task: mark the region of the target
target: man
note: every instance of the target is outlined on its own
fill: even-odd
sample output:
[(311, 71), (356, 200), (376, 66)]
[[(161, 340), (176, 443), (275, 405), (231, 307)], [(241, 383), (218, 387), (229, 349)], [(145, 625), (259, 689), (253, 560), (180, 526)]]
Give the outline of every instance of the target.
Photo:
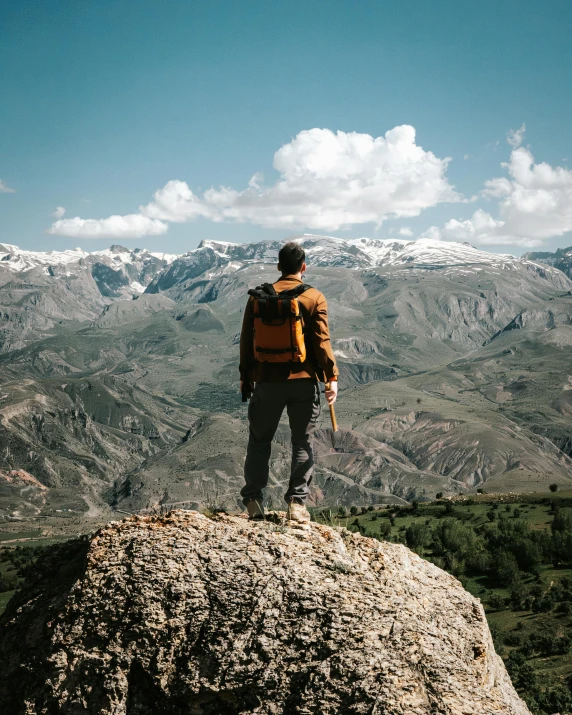
[[(287, 519), (301, 522), (310, 521), (310, 515), (305, 505), (313, 472), (313, 453), (311, 440), (320, 411), (320, 397), (318, 381), (323, 380), (330, 385), (325, 394), (328, 405), (336, 401), (338, 371), (330, 342), (326, 299), (321, 292), (313, 288), (309, 288), (297, 297), (303, 324), (306, 359), (302, 362), (262, 362), (256, 360), (254, 349), (254, 322), (253, 297), (249, 299), (245, 310), (240, 341), (240, 392), (252, 393), (249, 409), (249, 438), (245, 466), (245, 486), (240, 492), (251, 519), (263, 519), (263, 490), (268, 484), (271, 443), (277, 429), (283, 410), (287, 410), (291, 432), (292, 450), (291, 476), (285, 498), (288, 505)], [(302, 276), (306, 270), (305, 253), (299, 244), (290, 241), (280, 249), (278, 268), (283, 277), (272, 285), (277, 293), (302, 286)]]

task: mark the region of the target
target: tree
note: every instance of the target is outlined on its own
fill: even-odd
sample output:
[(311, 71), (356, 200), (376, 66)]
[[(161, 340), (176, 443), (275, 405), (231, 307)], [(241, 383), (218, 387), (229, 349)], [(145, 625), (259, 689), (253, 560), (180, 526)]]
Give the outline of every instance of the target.
[(467, 568), (470, 572), (474, 572), (478, 574), (481, 574), (488, 571), (491, 566), (491, 555), (484, 548), (480, 549), (477, 544), (475, 547), (467, 551), (466, 560)]
[(552, 534), (552, 559), (554, 566), (558, 566), (561, 563), (568, 563), (572, 562), (572, 531), (565, 531), (555, 530)]
[(426, 524), (417, 522), (407, 528), (405, 534), (406, 542), (409, 547), (414, 550), (418, 550), (428, 545), (431, 539), (431, 529)]
[(347, 511), (345, 507), (346, 506), (340, 506), (338, 509), (338, 514), (340, 517), (344, 517), (347, 515)]
[(513, 553), (521, 570), (533, 575), (539, 573), (542, 560), (541, 557), (541, 552), (537, 544), (532, 539), (528, 538), (514, 542)]
[(357, 506), (351, 506), (350, 510), (350, 514), (353, 516), (357, 515), (358, 511), (358, 510)]
[(563, 713), (572, 711), (572, 691), (562, 685), (558, 685), (555, 687), (549, 688), (540, 694), (538, 701), (540, 707), (542, 707), (543, 711), (552, 713), (557, 712)]
[(390, 535), (391, 531), (391, 524), (387, 521), (382, 521), (380, 525), (380, 536), (384, 538), (386, 538)]
[(488, 604), (491, 609), (495, 610), (499, 610), (505, 607), (505, 603), (504, 599), (500, 594), (494, 593), (490, 598)]
[[(528, 595), (528, 591), (524, 585), (520, 582), (515, 582), (512, 586), (509, 593), (509, 597), (512, 610), (521, 610), (524, 601)], [(520, 643), (513, 643), (512, 645), (516, 645), (520, 645)], [(507, 642), (507, 646), (512, 644), (508, 643)]]
[(563, 614), (567, 616), (572, 616), (572, 601), (562, 601), (558, 606), (558, 612)]
[(558, 490), (558, 484), (554, 483), (553, 483), (549, 485), (549, 487), (550, 491), (554, 493), (555, 492)]
[(572, 508), (566, 508), (557, 510), (552, 522), (551, 527), (552, 532), (572, 532)]
[(443, 496), (443, 492), (441, 491), (439, 492), (437, 492), (435, 496), (436, 496), (436, 499), (441, 499)]
[(498, 550), (494, 566), (497, 578), (500, 584), (508, 587), (512, 587), (521, 580), (521, 574), (515, 557), (510, 551), (504, 550)]
[(17, 578), (15, 574), (4, 575), (4, 576), (0, 575), (0, 592), (5, 592), (10, 591), (16, 589), (17, 583)]

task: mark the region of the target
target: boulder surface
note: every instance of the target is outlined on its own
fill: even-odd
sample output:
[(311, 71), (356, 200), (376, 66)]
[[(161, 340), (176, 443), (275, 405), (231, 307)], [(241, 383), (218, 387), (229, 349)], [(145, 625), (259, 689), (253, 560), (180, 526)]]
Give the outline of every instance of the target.
[(175, 511), (161, 517), (135, 517), (109, 524), (91, 537), (53, 549), (1, 620), (0, 697), (10, 715), (69, 714), (142, 715), (251, 714), (315, 715), (366, 713), (373, 715), (530, 715), (513, 688), (500, 657), (496, 656), (482, 606), (454, 578), (404, 547), (313, 523), (303, 526), (248, 521), (242, 517), (221, 515), (209, 518), (194, 512)]

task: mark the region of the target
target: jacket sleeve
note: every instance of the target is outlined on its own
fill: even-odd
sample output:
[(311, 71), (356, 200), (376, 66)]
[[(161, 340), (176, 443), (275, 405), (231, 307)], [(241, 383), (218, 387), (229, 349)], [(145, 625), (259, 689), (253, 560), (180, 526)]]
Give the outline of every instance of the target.
[(328, 321), (328, 311), (326, 299), (321, 293), (313, 312), (311, 318), (312, 340), (315, 357), (319, 367), (323, 370), (326, 381), (338, 376), (339, 372), (331, 345)]
[(252, 309), (252, 301), (250, 298), (246, 305), (243, 318), (240, 340), (240, 362), (239, 367), (241, 380), (246, 381), (252, 378), (252, 372), (255, 364), (253, 332), (254, 330), (254, 319)]

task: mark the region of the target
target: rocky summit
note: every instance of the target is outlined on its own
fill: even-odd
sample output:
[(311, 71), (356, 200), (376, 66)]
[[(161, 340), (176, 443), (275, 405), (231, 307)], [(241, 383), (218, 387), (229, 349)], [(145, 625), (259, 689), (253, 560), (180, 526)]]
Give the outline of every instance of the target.
[(457, 580), (403, 547), (313, 523), (297, 527), (276, 517), (276, 522), (250, 522), (241, 517), (221, 515), (208, 518), (195, 512), (174, 511), (163, 517), (135, 517), (107, 525), (91, 538), (56, 546), (14, 600), (1, 620), (0, 701), (9, 715), (71, 713), (148, 715), (239, 714), (341, 714), (362, 713), (392, 715), (523, 715), (530, 713), (517, 695), (494, 648), (480, 602), (468, 594)]

